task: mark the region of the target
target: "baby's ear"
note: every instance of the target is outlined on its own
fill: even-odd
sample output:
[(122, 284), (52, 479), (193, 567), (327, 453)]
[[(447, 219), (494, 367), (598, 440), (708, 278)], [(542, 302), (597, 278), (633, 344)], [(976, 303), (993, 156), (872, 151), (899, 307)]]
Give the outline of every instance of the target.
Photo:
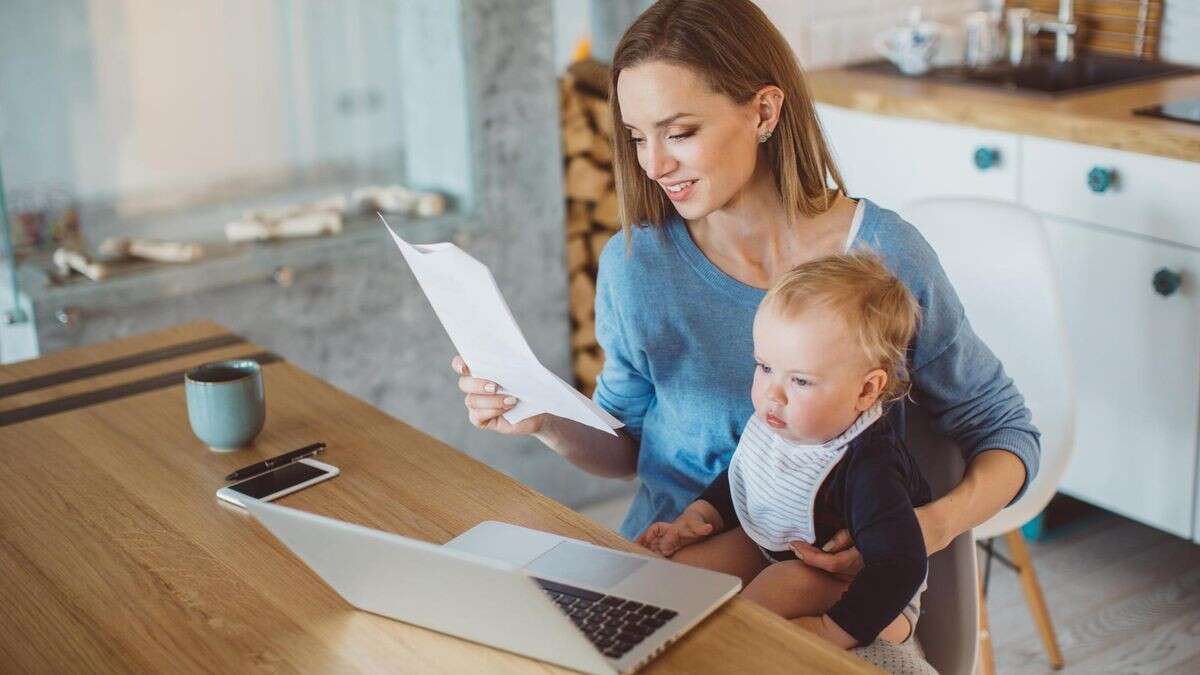
[(864, 377), (859, 395), (855, 407), (860, 412), (864, 412), (872, 407), (882, 394), (887, 384), (888, 376), (886, 372), (882, 369), (874, 369)]

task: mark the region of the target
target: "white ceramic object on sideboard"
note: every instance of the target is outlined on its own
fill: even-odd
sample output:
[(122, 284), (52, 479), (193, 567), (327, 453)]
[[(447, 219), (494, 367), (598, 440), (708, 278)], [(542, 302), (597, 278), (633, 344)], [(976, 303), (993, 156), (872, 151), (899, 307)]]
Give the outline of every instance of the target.
[(910, 9), (907, 23), (885, 30), (874, 37), (873, 44), (875, 51), (889, 60), (902, 72), (907, 75), (921, 75), (928, 71), (932, 65), (944, 28), (939, 24), (922, 20), (922, 10), (918, 5)]
[[(851, 194), (869, 197), (887, 209), (925, 197), (970, 195), (1017, 201), (1045, 215), (1061, 277), (1064, 308), (1074, 355), (1078, 403), (1075, 456), (1062, 484), (1065, 492), (1153, 526), (1200, 542), (1200, 462), (1196, 451), (1200, 418), (1200, 307), (1196, 285), (1200, 256), (1200, 164), (1028, 136), (860, 112), (821, 104), (819, 114)], [(1000, 162), (986, 171), (974, 167), (972, 148), (998, 146)], [(1089, 173), (1096, 167), (1115, 170), (1102, 193), (1089, 187)], [(1161, 271), (1183, 282), (1166, 297), (1153, 287), (1154, 277)]]

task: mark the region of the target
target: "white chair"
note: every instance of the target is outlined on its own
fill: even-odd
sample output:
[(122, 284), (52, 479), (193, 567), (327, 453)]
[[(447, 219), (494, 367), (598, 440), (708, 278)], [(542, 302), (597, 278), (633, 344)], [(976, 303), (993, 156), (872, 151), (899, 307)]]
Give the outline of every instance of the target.
[[(930, 243), (958, 294), (974, 330), (998, 357), (1022, 394), (1041, 435), (1040, 471), (1020, 500), (974, 530), (975, 540), (984, 541), (1003, 535), (1052, 666), (1061, 669), (1063, 662), (1046, 605), (1020, 527), (1042, 511), (1058, 487), (1073, 448), (1075, 398), (1066, 332), (1052, 257), (1043, 223), (1036, 213), (1010, 203), (968, 198), (943, 198), (918, 201), (902, 212)], [(993, 672), (986, 621), (986, 605), (981, 602), (983, 672)]]
[[(908, 644), (893, 646), (878, 642), (853, 650), (857, 655), (885, 670), (895, 673), (928, 673), (930, 667), (943, 675), (974, 675), (977, 660), (979, 604), (976, 547), (972, 533), (968, 531), (960, 535), (944, 549), (929, 558), (928, 587), (921, 599), (922, 615), (918, 623), (916, 638), (924, 658)], [(906, 412), (906, 442), (918, 462), (935, 498), (941, 497), (960, 482), (965, 466), (960, 450), (953, 442), (934, 432), (923, 409), (909, 405)]]
[[(922, 598), (922, 615), (917, 626), (917, 636), (928, 662), (942, 675), (974, 675), (977, 660), (979, 604), (976, 547), (971, 530), (956, 537), (949, 546), (935, 554), (929, 560), (928, 587)], [(920, 465), (935, 498), (942, 496), (960, 482), (965, 466), (961, 452), (954, 443), (933, 431), (923, 409), (909, 405), (906, 417), (906, 442)]]

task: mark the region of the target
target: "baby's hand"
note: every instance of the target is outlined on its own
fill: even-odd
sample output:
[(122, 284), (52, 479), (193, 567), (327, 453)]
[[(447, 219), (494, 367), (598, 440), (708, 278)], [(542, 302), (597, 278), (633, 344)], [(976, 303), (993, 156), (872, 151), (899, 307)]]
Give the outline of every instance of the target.
[(637, 543), (668, 558), (682, 548), (707, 538), (714, 532), (714, 525), (706, 520), (700, 515), (689, 509), (672, 523), (658, 522), (653, 524), (638, 538)]

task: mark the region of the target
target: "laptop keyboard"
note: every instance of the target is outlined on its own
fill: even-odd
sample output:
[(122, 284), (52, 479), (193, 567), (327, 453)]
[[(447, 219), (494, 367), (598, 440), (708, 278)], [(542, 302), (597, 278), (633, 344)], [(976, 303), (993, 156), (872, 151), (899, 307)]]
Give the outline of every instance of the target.
[(536, 581), (606, 657), (619, 658), (648, 637), (678, 614), (674, 611), (533, 577)]

